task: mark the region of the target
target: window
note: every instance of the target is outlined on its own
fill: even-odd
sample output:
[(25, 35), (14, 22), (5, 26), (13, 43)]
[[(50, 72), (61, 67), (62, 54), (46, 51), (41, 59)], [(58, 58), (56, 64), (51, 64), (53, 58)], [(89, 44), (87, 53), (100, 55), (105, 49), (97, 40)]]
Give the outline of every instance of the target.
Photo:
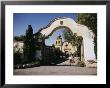
[(60, 41), (57, 42), (60, 44)]

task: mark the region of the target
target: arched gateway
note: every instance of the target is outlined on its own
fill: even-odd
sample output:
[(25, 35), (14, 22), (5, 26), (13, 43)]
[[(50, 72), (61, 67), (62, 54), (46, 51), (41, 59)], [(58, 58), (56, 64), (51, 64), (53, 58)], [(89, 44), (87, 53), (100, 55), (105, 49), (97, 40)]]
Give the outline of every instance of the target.
[(94, 35), (92, 31), (87, 28), (89, 27), (76, 23), (73, 19), (69, 18), (57, 18), (53, 20), (45, 27), (41, 29), (43, 30), (40, 30), (40, 33), (44, 36), (46, 37), (44, 38), (47, 38), (56, 30), (60, 28), (61, 28), (65, 27), (70, 29), (70, 30), (74, 33), (72, 34), (77, 33), (78, 36), (82, 36), (83, 38), (83, 40), (81, 46), (81, 59), (84, 59), (85, 61), (90, 60), (96, 60), (96, 58), (94, 50)]

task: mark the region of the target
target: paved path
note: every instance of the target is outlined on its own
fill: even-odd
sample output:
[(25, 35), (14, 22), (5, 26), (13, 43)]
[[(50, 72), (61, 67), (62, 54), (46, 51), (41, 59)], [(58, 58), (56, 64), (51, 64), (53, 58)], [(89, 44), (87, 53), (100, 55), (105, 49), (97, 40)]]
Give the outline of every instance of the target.
[(14, 70), (14, 75), (96, 75), (97, 73), (97, 68), (93, 68), (83, 67), (67, 66), (42, 66), (38, 67), (24, 69), (18, 69)]

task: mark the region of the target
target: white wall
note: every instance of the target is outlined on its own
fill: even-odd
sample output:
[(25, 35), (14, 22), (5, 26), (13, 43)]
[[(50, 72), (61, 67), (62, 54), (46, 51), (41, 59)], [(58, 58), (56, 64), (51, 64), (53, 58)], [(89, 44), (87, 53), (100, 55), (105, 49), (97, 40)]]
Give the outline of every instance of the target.
[[(65, 26), (69, 28), (69, 29), (74, 33), (72, 34), (77, 33), (78, 36), (82, 36), (83, 37), (84, 49), (84, 59), (87, 60), (92, 60), (96, 59), (95, 53), (94, 50), (94, 35), (92, 31), (88, 29), (89, 28), (85, 26), (80, 24), (77, 24), (73, 19), (69, 18), (59, 18), (53, 22), (50, 26), (42, 30), (41, 33), (46, 36), (49, 36), (50, 35), (52, 31), (54, 31), (56, 27), (63, 26)], [(60, 21), (63, 21), (63, 23), (61, 26)]]

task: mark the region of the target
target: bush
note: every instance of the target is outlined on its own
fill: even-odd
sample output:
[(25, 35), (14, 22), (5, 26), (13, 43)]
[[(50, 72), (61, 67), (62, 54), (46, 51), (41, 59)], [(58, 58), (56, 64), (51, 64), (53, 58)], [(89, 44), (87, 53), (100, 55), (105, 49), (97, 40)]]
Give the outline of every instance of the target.
[(94, 60), (89, 60), (87, 61), (91, 64), (96, 63)]
[(77, 66), (81, 67), (85, 67), (86, 65), (83, 61), (79, 61), (77, 64)]
[(14, 65), (21, 64), (22, 63), (21, 58), (21, 56), (22, 54), (18, 52), (14, 52)]
[(25, 64), (27, 63), (23, 64), (20, 64), (14, 65), (14, 69), (22, 69), (34, 67), (39, 67), (40, 65), (40, 61), (34, 61), (29, 63)]
[(33, 67), (40, 66), (41, 65), (40, 60), (35, 60), (37, 61), (33, 61), (30, 63), (32, 66)]

